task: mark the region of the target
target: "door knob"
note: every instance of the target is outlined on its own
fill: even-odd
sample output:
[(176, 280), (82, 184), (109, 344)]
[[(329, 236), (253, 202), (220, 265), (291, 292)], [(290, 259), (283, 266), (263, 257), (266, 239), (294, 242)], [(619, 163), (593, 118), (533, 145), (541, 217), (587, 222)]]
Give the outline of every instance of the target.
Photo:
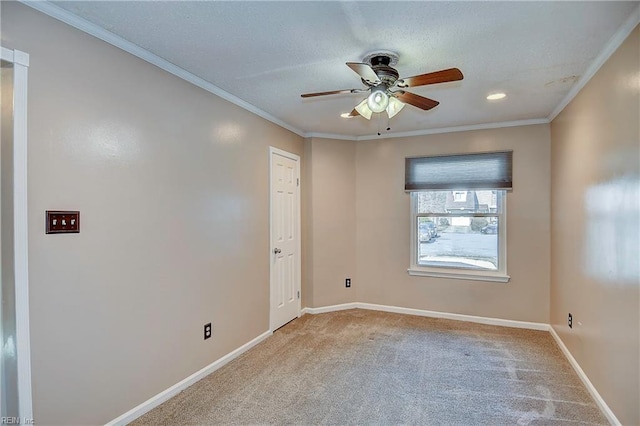
[(274, 254), (278, 254), (281, 253), (281, 249), (277, 248), (276, 248), (272, 251), (274, 251)]

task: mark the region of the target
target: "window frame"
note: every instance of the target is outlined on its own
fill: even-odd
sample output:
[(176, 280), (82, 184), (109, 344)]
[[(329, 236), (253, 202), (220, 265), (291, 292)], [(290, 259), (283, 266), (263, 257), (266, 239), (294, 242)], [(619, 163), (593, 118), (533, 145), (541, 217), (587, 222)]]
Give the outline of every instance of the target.
[[(506, 283), (511, 279), (507, 272), (507, 217), (506, 200), (508, 191), (503, 189), (492, 189), (497, 191), (497, 213), (468, 213), (464, 214), (446, 213), (418, 213), (417, 194), (421, 192), (435, 192), (439, 190), (410, 191), (410, 225), (411, 257), (408, 271), (409, 275), (416, 276), (444, 278), (498, 282)], [(418, 265), (419, 240), (417, 223), (419, 217), (495, 217), (497, 214), (498, 220), (498, 269), (493, 271), (464, 268), (441, 267)], [(472, 191), (477, 189), (468, 189)]]

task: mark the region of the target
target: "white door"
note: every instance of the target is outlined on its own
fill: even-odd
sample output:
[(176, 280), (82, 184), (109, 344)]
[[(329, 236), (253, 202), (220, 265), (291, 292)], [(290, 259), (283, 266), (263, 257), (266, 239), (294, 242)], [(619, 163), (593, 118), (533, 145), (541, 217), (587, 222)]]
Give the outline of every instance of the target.
[(300, 229), (300, 205), (299, 166), (300, 160), (298, 156), (270, 147), (270, 211), (270, 232), (271, 238), (270, 255), (270, 329), (273, 331), (300, 315), (301, 250)]

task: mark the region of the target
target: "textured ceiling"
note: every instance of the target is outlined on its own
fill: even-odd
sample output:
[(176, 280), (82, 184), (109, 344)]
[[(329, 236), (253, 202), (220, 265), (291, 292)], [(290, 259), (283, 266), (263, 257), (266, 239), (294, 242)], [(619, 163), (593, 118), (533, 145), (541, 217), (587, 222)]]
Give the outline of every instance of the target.
[[(363, 87), (359, 78), (344, 62), (360, 62), (366, 54), (381, 49), (397, 52), (401, 58), (396, 66), (402, 77), (453, 67), (461, 69), (465, 77), (463, 81), (413, 88), (412, 92), (440, 101), (440, 106), (425, 112), (409, 105), (390, 121), (393, 134), (451, 127), (547, 118), (563, 100), (639, 3), (633, 2), (316, 2), (309, 1), (289, 2), (195, 2), (121, 1), (117, 2), (75, 1), (53, 3), (131, 42), (199, 77), (306, 134), (319, 133), (355, 136), (370, 135), (387, 126), (386, 113), (382, 121), (340, 117), (340, 113), (350, 111), (366, 95), (351, 94), (302, 99), (301, 93)], [(505, 91), (507, 99), (490, 102), (485, 99), (488, 93)]]

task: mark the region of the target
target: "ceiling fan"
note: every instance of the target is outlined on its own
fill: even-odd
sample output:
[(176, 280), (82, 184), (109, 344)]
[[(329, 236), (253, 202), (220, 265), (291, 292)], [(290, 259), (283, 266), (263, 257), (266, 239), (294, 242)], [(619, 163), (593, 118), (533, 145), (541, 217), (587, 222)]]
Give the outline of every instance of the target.
[(452, 68), (399, 79), (399, 72), (392, 66), (397, 64), (398, 55), (391, 52), (377, 52), (368, 55), (363, 59), (363, 63), (347, 62), (346, 65), (359, 75), (366, 88), (341, 90), (302, 94), (301, 98), (305, 98), (336, 94), (372, 92), (349, 113), (342, 116), (349, 117), (354, 117), (359, 115), (369, 120), (373, 113), (387, 112), (389, 118), (395, 116), (407, 103), (423, 110), (429, 110), (437, 106), (440, 102), (402, 90), (406, 88), (454, 81), (463, 80), (463, 74), (458, 68)]

